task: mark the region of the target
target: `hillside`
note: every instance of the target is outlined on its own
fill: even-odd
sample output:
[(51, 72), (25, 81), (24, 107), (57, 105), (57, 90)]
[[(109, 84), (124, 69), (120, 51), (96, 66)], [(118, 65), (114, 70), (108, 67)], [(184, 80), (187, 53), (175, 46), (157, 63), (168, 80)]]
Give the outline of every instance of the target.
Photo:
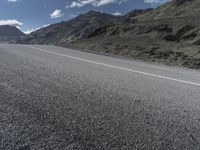
[(174, 0), (164, 4), (155, 9), (138, 10), (134, 10), (126, 15), (121, 17), (118, 17), (102, 13), (92, 11), (81, 15), (75, 18), (70, 21), (59, 23), (37, 31), (31, 34), (28, 39), (20, 42), (24, 43), (53, 44), (69, 47), (83, 49), (89, 49), (98, 52), (124, 56), (147, 61), (150, 61), (174, 65), (184, 66), (190, 68), (200, 69), (200, 15), (200, 0)]
[(25, 36), (26, 35), (17, 28), (13, 26), (3, 25), (1, 26), (0, 27), (0, 43), (14, 43), (20, 38)]
[[(177, 19), (184, 19), (181, 21), (186, 21), (193, 20), (193, 18), (199, 18), (200, 14), (200, 8), (198, 7), (200, 3), (200, 1), (196, 0), (172, 0), (172, 2), (168, 2), (168, 3), (162, 5), (153, 11), (147, 14), (144, 14), (137, 17), (140, 21), (152, 21), (160, 20)], [(186, 20), (186, 18), (188, 19), (190, 20)], [(178, 21), (180, 20), (176, 20)]]
[(168, 2), (153, 10), (143, 14), (140, 14), (130, 18), (132, 20), (128, 23), (112, 26), (102, 30), (98, 29), (100, 31), (104, 31), (99, 33), (88, 39), (65, 44), (69, 47), (84, 49), (90, 49), (94, 50), (98, 52), (124, 56), (142, 60), (168, 64), (182, 66), (194, 69), (200, 69), (200, 6), (200, 0), (173, 0), (172, 2)]
[(89, 13), (79, 15), (79, 16), (69, 21), (59, 23), (51, 25), (47, 27), (34, 32), (30, 34), (28, 38), (23, 40), (24, 43), (28, 43), (47, 44), (59, 44), (66, 43), (77, 40), (82, 39), (88, 38), (90, 35), (92, 33), (97, 29), (101, 27), (105, 27), (120, 23), (122, 21), (121, 17), (119, 17), (103, 13), (92, 11), (87, 12)]

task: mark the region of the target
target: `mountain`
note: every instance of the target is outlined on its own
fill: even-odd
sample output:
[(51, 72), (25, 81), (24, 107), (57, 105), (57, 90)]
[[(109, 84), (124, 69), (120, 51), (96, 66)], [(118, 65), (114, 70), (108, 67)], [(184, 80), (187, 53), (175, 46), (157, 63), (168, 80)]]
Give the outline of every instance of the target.
[(200, 3), (200, 1), (198, 0), (171, 0), (173, 1), (164, 4), (160, 6), (156, 9), (153, 11), (149, 13), (144, 15), (138, 16), (138, 19), (142, 21), (158, 20), (169, 19), (183, 19), (184, 21), (188, 21), (185, 19), (189, 19), (191, 20), (194, 18), (198, 18), (200, 15), (200, 8), (198, 7)]
[(89, 13), (79, 15), (79, 16), (69, 21), (59, 23), (51, 25), (47, 27), (34, 32), (30, 34), (28, 38), (24, 39), (23, 40), (24, 43), (28, 43), (47, 44), (60, 44), (69, 42), (81, 39), (88, 38), (90, 35), (92, 33), (97, 29), (101, 27), (105, 27), (113, 25), (122, 22), (122, 18), (118, 16), (109, 15), (109, 14), (92, 11), (87, 12)]
[(24, 39), (21, 43), (53, 44), (80, 49), (89, 49), (93, 51), (98, 52), (125, 56), (143, 60), (182, 66), (190, 68), (200, 69), (200, 15), (200, 0), (173, 0), (164, 4), (155, 9), (134, 10), (124, 16), (117, 17), (108, 14), (91, 11), (85, 14), (83, 14), (69, 21), (58, 23), (32, 33), (29, 37)]
[(144, 14), (153, 10), (152, 8), (147, 8), (149, 9), (137, 9), (133, 10), (125, 15), (126, 18), (130, 18), (135, 17), (141, 14)]
[[(194, 69), (200, 69), (200, 4), (200, 0), (171, 0), (173, 1), (164, 4), (153, 10), (148, 11), (144, 13), (130, 17), (128, 22), (121, 24), (110, 26), (105, 29), (98, 29), (98, 31), (102, 31), (90, 38), (72, 42), (73, 43), (66, 43), (66, 46), (75, 48), (84, 49), (90, 49), (97, 52), (119, 55), (130, 57), (137, 59), (141, 59), (147, 61), (151, 61), (159, 63), (182, 66)], [(128, 13), (125, 17), (130, 15)]]
[(3, 25), (1, 26), (0, 27), (0, 43), (14, 43), (19, 39), (26, 36), (25, 35), (23, 32), (22, 32), (17, 28), (13, 26)]
[(192, 1), (193, 0), (174, 0), (174, 2), (176, 5), (180, 5), (184, 3)]

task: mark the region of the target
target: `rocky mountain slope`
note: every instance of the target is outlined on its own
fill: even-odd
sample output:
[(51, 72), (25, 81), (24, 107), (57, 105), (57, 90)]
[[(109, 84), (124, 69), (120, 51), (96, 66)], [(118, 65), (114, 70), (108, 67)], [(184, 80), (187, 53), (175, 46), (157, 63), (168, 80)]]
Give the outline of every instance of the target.
[(32, 33), (29, 38), (22, 41), (24, 43), (53, 44), (82, 49), (89, 49), (98, 52), (125, 56), (148, 61), (161, 62), (167, 64), (183, 66), (191, 68), (200, 69), (200, 6), (200, 0), (172, 0), (172, 1), (164, 4), (153, 10), (152, 9), (142, 10), (136, 10), (131, 12), (124, 16), (120, 17), (100, 13), (92, 11), (82, 15), (70, 21), (52, 25), (44, 29)]
[(17, 28), (13, 26), (3, 25), (1, 26), (0, 27), (0, 43), (14, 43), (18, 40), (23, 37), (25, 37), (25, 34), (22, 32)]
[(34, 32), (30, 34), (28, 38), (24, 39), (23, 40), (24, 43), (28, 43), (47, 44), (62, 44), (77, 40), (84, 39), (88, 38), (95, 30), (101, 27), (105, 27), (120, 23), (122, 22), (122, 18), (120, 17), (107, 14), (93, 11), (89, 11), (88, 13), (79, 15), (79, 16), (69, 21), (59, 23), (51, 25), (47, 27)]
[(84, 49), (91, 49), (100, 52), (131, 57), (137, 59), (142, 59), (142, 60), (182, 66), (194, 69), (200, 69), (200, 4), (200, 0), (173, 0), (172, 2), (168, 2), (153, 10), (143, 14), (137, 15), (135, 17), (131, 17), (129, 23), (111, 26), (104, 29), (98, 29), (98, 31), (103, 31), (97, 34), (93, 34), (94, 36), (87, 39), (74, 42), (70, 43), (67, 43), (67, 46)]

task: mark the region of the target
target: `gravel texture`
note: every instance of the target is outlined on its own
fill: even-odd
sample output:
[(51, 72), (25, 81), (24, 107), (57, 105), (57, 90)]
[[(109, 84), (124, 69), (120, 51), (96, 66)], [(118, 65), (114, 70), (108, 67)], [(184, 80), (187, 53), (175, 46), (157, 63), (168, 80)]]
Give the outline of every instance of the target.
[[(59, 150), (64, 149), (69, 150), (73, 149), (88, 150), (131, 150), (135, 149), (142, 150), (166, 150), (170, 149), (191, 150), (200, 149), (200, 86), (191, 85), (125, 71), (90, 63), (67, 58), (43, 52), (33, 48), (22, 45), (0, 45), (0, 149), (11, 150)], [(45, 46), (33, 45), (36, 47), (58, 53), (105, 63), (118, 66), (179, 79), (193, 82), (200, 83), (200, 72), (180, 68), (161, 65), (149, 64), (138, 61), (131, 61), (62, 48), (53, 46)]]

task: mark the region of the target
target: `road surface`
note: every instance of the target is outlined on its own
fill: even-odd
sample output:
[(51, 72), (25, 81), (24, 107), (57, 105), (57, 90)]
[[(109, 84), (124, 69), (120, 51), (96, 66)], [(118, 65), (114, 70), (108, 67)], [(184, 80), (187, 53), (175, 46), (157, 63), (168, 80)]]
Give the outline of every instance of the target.
[(138, 61), (132, 61), (105, 56), (53, 46), (25, 45), (12, 45), (0, 44), (0, 149), (13, 150), (69, 150), (73, 149), (94, 150), (166, 150), (172, 149), (189, 150), (200, 149), (200, 72), (181, 68), (146, 63)]

